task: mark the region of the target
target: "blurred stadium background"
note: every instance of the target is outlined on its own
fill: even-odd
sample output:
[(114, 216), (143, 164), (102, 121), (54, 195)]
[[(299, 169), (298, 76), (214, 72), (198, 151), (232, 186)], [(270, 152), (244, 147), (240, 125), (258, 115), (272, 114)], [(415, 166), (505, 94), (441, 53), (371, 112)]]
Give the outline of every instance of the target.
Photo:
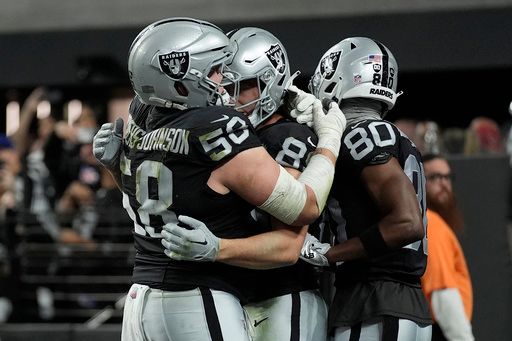
[[(273, 32), (286, 45), (292, 68), (303, 71), (297, 82), (304, 90), (318, 60), (326, 49), (347, 36), (368, 36), (383, 42), (394, 52), (400, 66), (398, 86), (404, 93), (387, 119), (393, 121), (436, 122), (439, 134), (450, 129), (467, 129), (475, 119), (482, 116), (492, 119), (500, 129), (502, 146), (499, 150), (452, 148), (449, 154), (458, 177), (455, 186), (466, 220), (466, 230), (461, 239), (473, 279), (475, 302), (473, 328), (477, 340), (510, 340), (512, 336), (512, 273), (508, 230), (510, 205), (510, 157), (505, 148), (512, 120), (509, 111), (512, 95), (512, 0), (343, 0), (258, 0), (166, 0), (77, 0), (73, 1), (51, 0), (0, 0), (0, 132), (14, 133), (19, 125), (19, 109), (35, 87), (44, 86), (51, 113), (57, 120), (69, 120), (74, 103), (87, 103), (92, 106), (100, 124), (125, 112), (132, 94), (126, 71), (128, 49), (134, 37), (146, 25), (156, 20), (173, 16), (188, 16), (212, 21), (226, 31), (243, 26), (258, 26)], [(0, 326), (0, 340), (52, 339), (57, 340), (119, 339), (122, 298), (129, 285), (131, 251), (129, 225), (122, 212), (114, 214), (119, 220), (107, 218), (122, 208), (116, 204), (102, 211), (93, 236), (96, 243), (92, 250), (86, 245), (56, 246), (29, 214), (16, 216), (13, 249), (16, 270), (10, 275), (16, 277), (14, 314)]]

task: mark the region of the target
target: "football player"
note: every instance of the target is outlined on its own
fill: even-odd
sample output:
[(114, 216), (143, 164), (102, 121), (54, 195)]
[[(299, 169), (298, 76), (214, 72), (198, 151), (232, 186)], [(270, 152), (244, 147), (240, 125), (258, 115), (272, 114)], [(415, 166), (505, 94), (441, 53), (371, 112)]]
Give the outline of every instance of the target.
[[(121, 124), (103, 126), (96, 136), (94, 146), (95, 156), (107, 166), (119, 166), (123, 197), (123, 205), (134, 222), (134, 239), (137, 251), (131, 287), (124, 307), (122, 340), (159, 339), (186, 340), (247, 340), (243, 310), (240, 304), (240, 268), (218, 263), (202, 263), (170, 260), (164, 253), (160, 242), (162, 225), (176, 223), (178, 215), (187, 215), (203, 220), (217, 236), (229, 238), (245, 237), (254, 234), (248, 218), (252, 207), (256, 206), (289, 224), (300, 226), (315, 220), (322, 210), (332, 181), (344, 119), (338, 107), (332, 107), (327, 114), (316, 110), (314, 130), (318, 136), (317, 148), (303, 174), (296, 180), (274, 161), (261, 145), (248, 119), (233, 109), (216, 105), (222, 102), (222, 82), (224, 65), (231, 55), (227, 48), (229, 40), (216, 25), (189, 18), (169, 18), (150, 25), (136, 37), (130, 49), (128, 64), (130, 79), (137, 97), (131, 107), (132, 115), (121, 144)], [(194, 231), (190, 246), (200, 246), (210, 242)], [(215, 259), (219, 251), (216, 247), (208, 254), (201, 255), (205, 259)], [(117, 152), (122, 144), (122, 153)]]
[[(219, 241), (201, 221), (183, 216), (177, 218), (188, 225), (188, 230), (176, 224), (164, 225), (162, 244), (166, 247), (166, 252), (171, 258), (201, 261), (201, 253), (205, 254), (212, 245), (220, 244), (220, 250), (216, 261), (244, 267), (259, 269), (281, 267), (277, 269), (261, 271), (255, 270), (246, 272), (247, 283), (244, 290), (249, 300), (245, 307), (255, 340), (325, 340), (327, 336), (327, 305), (318, 292), (315, 269), (304, 261), (297, 262), (307, 225), (301, 229), (285, 226), (274, 220), (270, 222), (267, 216), (254, 210), (253, 215), (259, 219), (258, 231), (274, 238), (270, 242), (262, 243), (261, 235), (242, 239), (224, 239)], [(288, 118), (283, 102), (290, 79), (290, 68), (285, 48), (279, 40), (269, 32), (259, 28), (247, 27), (228, 33), (234, 55), (227, 65), (229, 71), (237, 81), (226, 89), (236, 103), (235, 109), (245, 113), (254, 127), (260, 140), (272, 157), (290, 172), (298, 176), (305, 168), (309, 158), (316, 148), (317, 138), (311, 129)], [(200, 253), (198, 248), (190, 249), (189, 229), (201, 229), (213, 240)], [(276, 230), (270, 232), (272, 224)], [(233, 254), (230, 249), (238, 251)]]
[(390, 50), (381, 43), (368, 38), (355, 37), (345, 39), (332, 47), (323, 55), (310, 82), (309, 88), (317, 98), (331, 100), (339, 104), (346, 116), (348, 124), (344, 133), (331, 195), (339, 201), (345, 223), (337, 232), (339, 243), (331, 248), (327, 245), (311, 241), (306, 242), (303, 252), (304, 259), (319, 265), (338, 263), (335, 286), (336, 291), (329, 313), (329, 323), (336, 341), (361, 340), (430, 340), (431, 326), (427, 302), (421, 290), (420, 279), (425, 270), (427, 253), (426, 226), (425, 176), (420, 154), (412, 142), (390, 122), (383, 120), (384, 115), (394, 106), (397, 96), (397, 84), (398, 64)]

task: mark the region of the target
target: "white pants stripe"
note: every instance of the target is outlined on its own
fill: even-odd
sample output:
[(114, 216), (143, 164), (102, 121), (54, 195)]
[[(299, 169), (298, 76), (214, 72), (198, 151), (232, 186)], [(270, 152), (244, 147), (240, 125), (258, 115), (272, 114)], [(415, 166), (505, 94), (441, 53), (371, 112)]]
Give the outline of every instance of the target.
[(430, 341), (432, 331), (431, 326), (422, 327), (410, 320), (404, 319), (399, 319), (395, 317), (387, 316), (371, 322), (368, 321), (351, 327), (339, 327), (335, 329), (334, 341), (418, 341)]
[(207, 289), (197, 289), (173, 292), (150, 288), (135, 284), (131, 288), (126, 300), (124, 310), (122, 333), (121, 341), (250, 341), (246, 326), (244, 310), (236, 297), (225, 292)]

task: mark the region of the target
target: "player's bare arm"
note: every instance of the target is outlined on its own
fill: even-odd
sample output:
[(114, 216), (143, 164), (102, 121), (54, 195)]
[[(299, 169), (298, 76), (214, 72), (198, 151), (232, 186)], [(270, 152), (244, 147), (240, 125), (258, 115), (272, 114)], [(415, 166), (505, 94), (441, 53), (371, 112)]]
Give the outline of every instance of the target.
[[(299, 228), (287, 225), (273, 218), (272, 223), (273, 231), (268, 232), (242, 239), (221, 239), (220, 244), (220, 250), (216, 261), (223, 262), (227, 264), (243, 267), (257, 269), (267, 269), (292, 265), (297, 262), (307, 231), (307, 225)], [(301, 172), (293, 168), (287, 167), (286, 171), (296, 178), (300, 176)]]
[[(215, 258), (210, 260), (241, 267), (256, 269), (268, 269), (292, 265), (297, 262), (307, 231), (307, 226), (299, 228), (285, 224), (272, 217), (272, 231), (245, 238), (231, 239), (217, 239), (213, 238), (212, 243), (218, 243), (218, 246), (212, 245), (205, 245), (199, 246), (196, 242), (193, 248), (194, 252), (188, 246), (191, 240), (182, 226), (175, 224), (169, 224), (164, 227), (162, 244), (163, 244), (169, 257), (184, 260), (197, 260), (198, 254), (215, 254)], [(192, 222), (186, 228), (191, 230), (207, 228), (203, 223), (187, 216), (186, 221)], [(296, 178), (301, 174), (297, 169), (287, 167), (286, 170)], [(204, 251), (207, 249), (216, 250), (213, 252)], [(216, 190), (222, 189), (218, 186)]]
[(376, 165), (365, 168), (362, 173), (363, 180), (367, 185), (369, 192), (382, 213), (382, 217), (379, 223), (379, 228), (384, 240), (389, 248), (399, 248), (421, 239), (424, 237), (424, 230), (422, 224), (420, 209), (412, 182), (406, 175), (395, 158), (391, 158), (387, 163), (380, 165)]
[[(391, 158), (386, 164), (367, 166), (362, 172), (362, 179), (382, 214), (379, 224), (372, 228), (378, 228), (378, 231), (373, 230), (373, 234), (379, 232), (385, 245), (380, 246), (392, 249), (399, 248), (421, 239), (424, 235), (420, 211), (415, 192), (411, 182), (403, 171), (395, 158)], [(329, 261), (333, 263), (340, 261), (352, 260), (369, 256), (368, 252), (359, 237), (349, 239), (343, 243), (334, 246), (325, 254)]]
[[(275, 192), (274, 189), (280, 185), (277, 181), (284, 182), (284, 186), (279, 190), (283, 192), (280, 195), (286, 199), (283, 208), (282, 206), (283, 213), (296, 211), (300, 214), (295, 218), (277, 217), (283, 219), (293, 219), (290, 225), (299, 226), (305, 225), (317, 219), (320, 213), (315, 194), (310, 187), (296, 180), (274, 161), (263, 147), (257, 147), (242, 152), (238, 154), (225, 164), (213, 172), (208, 183), (211, 187), (217, 191), (226, 193), (227, 191), (232, 190), (254, 206), (260, 206)], [(288, 193), (284, 191), (288, 186), (291, 187)], [(293, 190), (296, 201), (290, 195)], [(303, 196), (302, 202), (298, 200)]]
[(221, 239), (220, 244), (220, 250), (217, 261), (232, 265), (255, 269), (268, 269), (292, 265), (296, 263), (307, 232), (307, 225), (300, 228), (279, 224), (274, 230), (247, 238), (241, 239)]

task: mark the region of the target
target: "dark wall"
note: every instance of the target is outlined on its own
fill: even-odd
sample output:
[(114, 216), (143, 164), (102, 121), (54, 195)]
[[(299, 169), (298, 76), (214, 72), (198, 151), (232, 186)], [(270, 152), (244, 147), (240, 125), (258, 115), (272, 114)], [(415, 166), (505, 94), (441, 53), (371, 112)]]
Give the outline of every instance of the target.
[[(512, 67), (512, 9), (494, 9), (451, 12), (439, 12), (301, 20), (288, 20), (268, 22), (241, 22), (234, 24), (218, 24), (227, 31), (239, 26), (259, 26), (269, 30), (281, 39), (289, 52), (292, 65), (310, 75), (319, 58), (331, 45), (348, 36), (369, 36), (383, 42), (393, 51), (399, 62), (402, 71), (409, 72), (414, 71), (455, 70), (504, 67)], [(0, 87), (21, 86), (40, 84), (67, 84), (80, 82), (78, 64), (88, 58), (100, 62), (112, 62), (106, 67), (114, 69), (119, 65), (120, 70), (112, 70), (112, 75), (121, 76), (126, 67), (127, 53), (131, 42), (141, 28), (89, 31), (10, 34), (0, 35), (0, 75)]]
[(473, 158), (451, 158), (450, 163), (456, 177), (454, 188), (465, 218), (465, 230), (460, 239), (466, 258), (473, 284), (474, 300), (473, 329), (476, 340), (509, 340), (512, 333), (512, 273), (511, 258), (507, 234), (507, 219), (509, 180), (511, 173), (507, 157), (478, 157)]
[[(218, 24), (226, 31), (242, 26), (258, 26), (269, 30), (281, 39), (287, 48), (293, 70), (299, 69), (304, 73), (297, 81), (304, 88), (318, 60), (325, 50), (343, 38), (350, 36), (368, 36), (380, 40), (392, 50), (400, 65), (398, 87), (405, 92), (389, 116), (391, 120), (402, 117), (411, 117), (419, 119), (433, 119), (444, 125), (466, 127), (472, 118), (482, 115), (495, 118), (500, 124), (509, 119), (508, 105), (512, 97), (509, 82), (512, 76), (512, 8), (483, 10), (436, 12), (353, 17)], [(28, 89), (37, 85), (68, 87), (73, 86), (89, 97), (101, 95), (98, 86), (123, 85), (129, 87), (126, 69), (127, 55), (130, 44), (141, 28), (67, 32), (55, 32), (0, 35), (0, 91), (14, 87)], [(4, 127), (2, 106), (0, 110), (0, 128)]]

